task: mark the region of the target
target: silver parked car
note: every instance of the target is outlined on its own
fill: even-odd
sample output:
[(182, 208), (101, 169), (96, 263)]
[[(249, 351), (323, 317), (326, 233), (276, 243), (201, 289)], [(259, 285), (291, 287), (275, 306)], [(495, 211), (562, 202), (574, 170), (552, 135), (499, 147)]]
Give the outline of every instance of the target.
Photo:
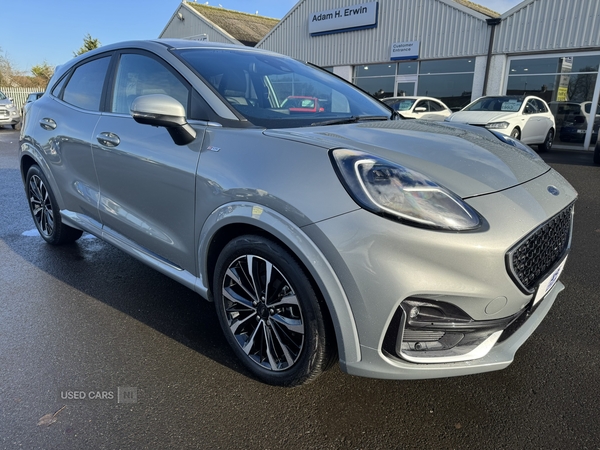
[(4, 125), (9, 125), (16, 130), (21, 120), (21, 116), (20, 116), (14, 103), (12, 98), (7, 97), (4, 93), (0, 91), (0, 128)]
[[(564, 287), (558, 280), (569, 252), (576, 191), (527, 147), (509, 137), (467, 125), (401, 120), (391, 109), (329, 73), (284, 56), (249, 48), (189, 41), (161, 40), (107, 45), (59, 67), (45, 95), (30, 105), (20, 139), (22, 175), (33, 219), (42, 237), (51, 245), (75, 242), (84, 230), (112, 244), (214, 302), (218, 319), (233, 350), (255, 377), (270, 384), (291, 386), (309, 382), (336, 360), (349, 374), (392, 379), (447, 377), (501, 369), (512, 363), (515, 353), (543, 319)], [(312, 99), (314, 106), (298, 106), (297, 98)]]

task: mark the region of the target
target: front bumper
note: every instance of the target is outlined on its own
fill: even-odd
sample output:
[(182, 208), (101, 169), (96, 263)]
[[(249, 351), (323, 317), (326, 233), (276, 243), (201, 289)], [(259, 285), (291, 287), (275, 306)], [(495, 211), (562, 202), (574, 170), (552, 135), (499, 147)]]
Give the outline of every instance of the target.
[[(577, 194), (557, 172), (551, 171), (525, 184), (500, 192), (473, 198), (467, 201), (485, 218), (484, 226), (477, 231), (461, 233), (433, 231), (404, 225), (360, 210), (304, 228), (325, 254), (345, 289), (356, 324), (361, 354), (360, 361), (341, 361), (342, 368), (350, 373), (369, 377), (401, 379), (447, 377), (501, 369), (510, 364), (516, 351), (537, 327), (564, 286), (558, 281), (532, 309), (535, 292), (526, 290), (519, 286), (507, 268), (506, 257), (518, 242), (573, 203)], [(429, 352), (436, 357), (428, 360), (411, 351), (401, 352), (396, 341), (399, 334), (398, 313), (406, 319), (409, 313), (402, 303), (412, 299), (420, 299), (452, 305), (489, 335), (480, 341), (470, 340), (468, 351)], [(549, 194), (549, 186), (558, 188), (560, 196)], [(388, 331), (395, 328), (390, 346)]]
[[(501, 340), (494, 345), (491, 351), (482, 357), (475, 360), (451, 363), (435, 364), (413, 364), (383, 353), (377, 349), (361, 346), (362, 360), (356, 363), (342, 363), (342, 370), (353, 375), (385, 379), (426, 379), (459, 376), (487, 372), (504, 369), (511, 364), (517, 351), (535, 330), (545, 317), (554, 303), (559, 293), (564, 289), (564, 285), (559, 281), (537, 306), (530, 311), (525, 311), (520, 318), (523, 322), (518, 321), (518, 327), (507, 339)], [(514, 331), (509, 328), (508, 332)]]
[(21, 120), (20, 116), (15, 110), (9, 109), (0, 109), (0, 125), (14, 125), (18, 124)]

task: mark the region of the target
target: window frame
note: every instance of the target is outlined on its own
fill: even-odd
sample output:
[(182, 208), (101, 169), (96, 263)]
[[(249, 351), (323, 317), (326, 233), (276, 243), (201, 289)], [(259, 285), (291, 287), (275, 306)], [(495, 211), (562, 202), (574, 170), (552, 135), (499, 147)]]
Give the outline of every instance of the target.
[[(163, 58), (149, 51), (136, 48), (125, 48), (114, 51), (113, 59), (109, 71), (109, 82), (105, 93), (104, 112), (111, 114), (131, 117), (131, 115), (126, 113), (112, 111), (114, 97), (117, 81), (117, 75), (122, 55), (129, 55), (133, 54), (148, 57), (164, 67), (167, 70), (177, 79), (181, 82), (188, 92), (186, 105), (183, 105), (186, 111), (186, 119), (191, 120), (193, 108), (192, 99), (197, 97), (193, 95), (194, 88), (176, 69)], [(199, 120), (207, 120), (205, 119), (196, 119)]]
[[(70, 67), (64, 75), (57, 80), (50, 91), (50, 95), (58, 100), (68, 106), (82, 111), (94, 113), (100, 113), (104, 111), (104, 107), (107, 85), (110, 77), (113, 61), (114, 51), (106, 51), (85, 59)], [(82, 66), (107, 57), (110, 58), (104, 79), (101, 92), (99, 105), (97, 110), (86, 109), (68, 102), (64, 100), (64, 96), (65, 88), (69, 85), (76, 70)], [(59, 91), (55, 92), (58, 87)]]

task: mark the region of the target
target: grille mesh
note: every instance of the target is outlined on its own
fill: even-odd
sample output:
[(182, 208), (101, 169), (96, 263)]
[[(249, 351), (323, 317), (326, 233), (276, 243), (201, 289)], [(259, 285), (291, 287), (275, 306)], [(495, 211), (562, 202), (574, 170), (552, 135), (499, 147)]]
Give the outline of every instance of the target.
[(518, 244), (509, 254), (509, 270), (525, 290), (531, 292), (540, 280), (545, 277), (550, 269), (558, 262), (568, 249), (571, 230), (573, 205), (571, 205), (549, 220)]

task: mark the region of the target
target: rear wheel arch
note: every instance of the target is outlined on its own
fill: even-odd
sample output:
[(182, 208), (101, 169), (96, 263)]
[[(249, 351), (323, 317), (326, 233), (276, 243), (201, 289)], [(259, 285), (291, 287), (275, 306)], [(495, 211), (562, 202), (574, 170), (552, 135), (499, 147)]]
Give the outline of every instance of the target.
[(31, 166), (37, 163), (34, 158), (29, 155), (24, 155), (21, 159), (21, 172), (22, 180), (25, 181), (28, 172)]
[(74, 242), (80, 238), (83, 232), (82, 230), (69, 226), (64, 223), (52, 188), (45, 174), (37, 164), (33, 164), (29, 166), (25, 180), (25, 188), (32, 218), (42, 238), (48, 243), (54, 245), (68, 244)]
[(62, 196), (50, 167), (47, 162), (38, 149), (30, 144), (26, 144), (26, 150), (22, 152), (20, 163), (21, 174), (24, 185), (26, 189), (25, 183), (28, 171), (34, 165), (38, 166), (46, 178), (53, 192), (56, 202), (61, 210), (64, 204)]

